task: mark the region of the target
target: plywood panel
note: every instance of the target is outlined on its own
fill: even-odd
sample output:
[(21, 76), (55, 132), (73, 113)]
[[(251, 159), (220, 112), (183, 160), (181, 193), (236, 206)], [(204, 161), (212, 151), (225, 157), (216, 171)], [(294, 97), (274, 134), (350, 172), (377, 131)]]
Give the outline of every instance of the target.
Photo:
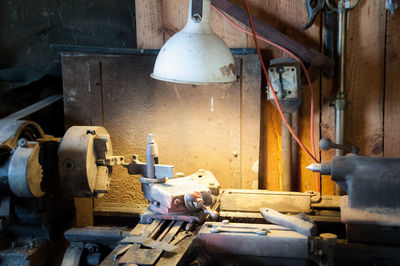
[(388, 15), (387, 19), (386, 50), (386, 79), (385, 100), (384, 133), (384, 157), (400, 157), (400, 89), (400, 14), (397, 10), (394, 16)]
[[(148, 133), (153, 133), (158, 144), (160, 156), (160, 163), (175, 165), (178, 172), (190, 174), (201, 168), (211, 170), (224, 188), (246, 188), (257, 187), (258, 175), (257, 163), (259, 151), (260, 113), (260, 68), (256, 55), (236, 56), (236, 63), (239, 80), (231, 85), (205, 86), (197, 86), (167, 83), (155, 80), (149, 76), (153, 68), (156, 56), (109, 56), (73, 54), (65, 54), (63, 58), (64, 88), (64, 95), (74, 94), (74, 101), (65, 100), (67, 128), (73, 124), (84, 125), (96, 121), (103, 124), (112, 137), (114, 153), (125, 156), (128, 160), (134, 154), (138, 154), (144, 161)], [(104, 199), (113, 202), (140, 202), (142, 198), (141, 187), (136, 177), (129, 176), (124, 168), (115, 166), (109, 194)], [(98, 99), (98, 95), (102, 96), (95, 104), (91, 104), (92, 99)], [(100, 84), (92, 89), (91, 83)], [(89, 116), (80, 116), (86, 112)], [(74, 70), (81, 71), (77, 74)], [(96, 78), (101, 79), (97, 83)], [(98, 120), (92, 120), (96, 116)]]
[(383, 156), (383, 123), (384, 63), (385, 29), (385, 12), (384, 1), (374, 0), (369, 1), (361, 1), (358, 7), (354, 9), (350, 16), (348, 38), (346, 82), (348, 95), (350, 103), (347, 109), (347, 126), (346, 135), (347, 143), (351, 145), (356, 145), (360, 147), (360, 154), (369, 156), (378, 157)]
[(158, 49), (161, 47), (165, 40), (164, 36), (163, 17), (162, 0), (135, 0), (135, 8), (136, 22), (137, 32), (136, 30), (137, 38), (137, 44), (138, 48), (145, 49)]

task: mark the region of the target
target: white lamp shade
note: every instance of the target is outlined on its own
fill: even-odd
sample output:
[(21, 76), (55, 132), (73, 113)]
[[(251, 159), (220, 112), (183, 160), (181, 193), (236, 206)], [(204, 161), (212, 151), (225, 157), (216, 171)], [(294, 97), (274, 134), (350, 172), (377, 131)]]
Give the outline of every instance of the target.
[(198, 0), (190, 0), (188, 21), (183, 30), (179, 32), (169, 39), (161, 49), (156, 61), (151, 77), (157, 79), (170, 82), (195, 84), (230, 83), (235, 81), (236, 77), (233, 57), (229, 49), (223, 40), (212, 31), (209, 20), (210, 10), (210, 0), (203, 0), (201, 22), (195, 22), (192, 18), (192, 1), (200, 1)]

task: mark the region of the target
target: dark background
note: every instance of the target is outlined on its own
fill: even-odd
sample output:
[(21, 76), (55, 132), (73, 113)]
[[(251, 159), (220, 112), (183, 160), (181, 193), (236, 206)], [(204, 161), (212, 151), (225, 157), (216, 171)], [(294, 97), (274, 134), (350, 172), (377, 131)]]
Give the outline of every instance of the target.
[(16, 0), (0, 1), (0, 118), (16, 111), (50, 95), (62, 92), (61, 66), (59, 52), (51, 49), (50, 44), (73, 45), (96, 47), (131, 48), (136, 48), (135, 0), (120, 0), (116, 1), (98, 0), (40, 0), (34, 1)]

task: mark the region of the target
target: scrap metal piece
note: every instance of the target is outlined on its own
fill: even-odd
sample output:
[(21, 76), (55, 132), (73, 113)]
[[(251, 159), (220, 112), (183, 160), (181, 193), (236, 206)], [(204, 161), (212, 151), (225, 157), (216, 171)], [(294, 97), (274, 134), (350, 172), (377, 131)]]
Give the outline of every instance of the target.
[(263, 217), (268, 221), (274, 224), (280, 225), (286, 227), (287, 227), (297, 232), (306, 236), (310, 237), (314, 236), (317, 232), (317, 228), (316, 226), (313, 222), (304, 220), (298, 217), (294, 216), (285, 215), (278, 212), (272, 209), (268, 208), (261, 208), (260, 211)]
[(44, 195), (44, 193), (41, 189), (41, 184), (43, 176), (43, 171), (41, 166), (39, 163), (39, 144), (36, 142), (27, 141), (24, 139), (20, 139), (19, 143), (20, 145), (14, 152), (9, 163), (8, 170), (8, 181), (11, 191), (16, 195), (20, 197), (33, 198), (38, 198)]
[(65, 187), (65, 193), (75, 197), (100, 197), (107, 193), (111, 175), (111, 165), (124, 164), (124, 158), (121, 156), (113, 156), (110, 136), (104, 128), (99, 126), (88, 127), (82, 126), (74, 126), (69, 129), (64, 136), (60, 145), (59, 154), (59, 169), (60, 179)]
[(265, 235), (260, 235), (253, 232), (232, 232), (235, 230), (228, 232), (214, 233), (211, 231), (213, 227), (226, 226), (220, 222), (206, 222), (202, 227), (196, 237), (200, 245), (204, 248), (206, 252), (219, 253), (225, 253), (237, 255), (275, 257), (280, 257), (298, 259), (306, 259), (308, 255), (309, 242), (307, 237), (287, 228), (275, 225), (265, 224), (232, 223), (228, 225), (239, 228), (248, 228), (248, 227), (264, 229), (269, 231), (269, 233)]

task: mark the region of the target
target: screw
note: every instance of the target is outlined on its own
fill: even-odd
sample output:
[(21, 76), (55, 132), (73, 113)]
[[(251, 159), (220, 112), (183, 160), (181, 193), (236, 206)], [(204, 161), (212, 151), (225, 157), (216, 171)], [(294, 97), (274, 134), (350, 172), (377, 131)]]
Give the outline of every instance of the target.
[(200, 23), (202, 19), (201, 15), (197, 14), (194, 14), (192, 17), (193, 21), (196, 23)]
[(174, 201), (174, 205), (179, 205), (181, 201), (179, 200), (181, 199), (176, 198)]

